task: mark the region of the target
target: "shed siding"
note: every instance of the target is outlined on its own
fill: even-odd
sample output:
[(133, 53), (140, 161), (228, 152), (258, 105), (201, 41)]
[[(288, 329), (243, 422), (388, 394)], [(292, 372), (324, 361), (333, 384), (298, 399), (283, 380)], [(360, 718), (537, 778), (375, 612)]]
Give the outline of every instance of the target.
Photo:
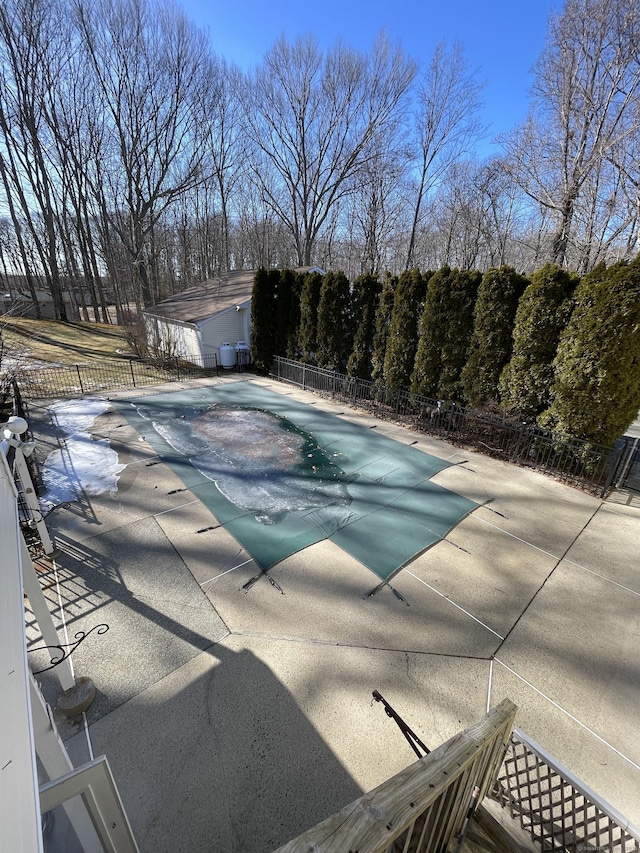
[(227, 342), (235, 345), (240, 340), (246, 340), (246, 334), (245, 309), (238, 311), (234, 308), (217, 315), (201, 323), (201, 329), (203, 349), (205, 355), (212, 353), (219, 353), (219, 348), (222, 343)]
[(199, 362), (201, 356), (199, 338), (197, 329), (156, 317), (147, 316), (145, 318), (148, 334), (148, 339), (152, 347), (165, 354), (178, 356), (188, 361), (193, 360)]

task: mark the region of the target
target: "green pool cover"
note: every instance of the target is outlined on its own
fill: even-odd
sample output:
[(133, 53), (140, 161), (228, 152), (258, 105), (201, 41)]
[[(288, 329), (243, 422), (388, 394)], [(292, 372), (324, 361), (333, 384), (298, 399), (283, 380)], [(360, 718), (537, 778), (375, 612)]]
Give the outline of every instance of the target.
[(330, 539), (386, 581), (412, 558), (445, 536), (449, 530), (478, 505), (429, 481), (432, 476), (452, 464), (387, 438), (249, 381), (240, 382), (116, 402), (119, 409), (184, 483), (200, 499), (264, 570), (317, 541)]

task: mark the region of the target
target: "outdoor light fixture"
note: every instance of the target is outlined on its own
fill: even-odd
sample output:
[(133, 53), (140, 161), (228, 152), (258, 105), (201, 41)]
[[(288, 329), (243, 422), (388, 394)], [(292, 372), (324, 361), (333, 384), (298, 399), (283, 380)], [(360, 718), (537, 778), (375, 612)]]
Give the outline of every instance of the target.
[(28, 423), (24, 418), (17, 416), (11, 416), (5, 424), (0, 425), (0, 426), (4, 431), (4, 437), (9, 439), (14, 435), (21, 435), (28, 430)]
[(12, 470), (21, 486), (25, 503), (28, 508), (29, 514), (28, 526), (37, 529), (45, 554), (49, 556), (54, 555), (55, 549), (46, 525), (29, 468), (26, 459), (34, 453), (36, 441), (31, 440), (23, 442), (21, 437), (27, 432), (29, 425), (25, 418), (18, 416), (11, 416), (4, 424), (0, 424), (0, 428), (3, 432), (4, 438), (1, 451), (5, 456), (8, 447), (14, 449), (14, 454), (12, 462)]

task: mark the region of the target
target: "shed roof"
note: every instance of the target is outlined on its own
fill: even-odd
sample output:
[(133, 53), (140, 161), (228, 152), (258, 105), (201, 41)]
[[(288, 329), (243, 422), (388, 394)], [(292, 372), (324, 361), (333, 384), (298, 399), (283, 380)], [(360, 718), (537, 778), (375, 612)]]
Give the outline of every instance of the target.
[[(172, 320), (195, 324), (236, 306), (241, 306), (251, 300), (254, 278), (257, 270), (235, 270), (201, 283), (152, 306), (146, 307), (144, 313)], [(295, 267), (296, 272), (322, 271), (317, 267)]]

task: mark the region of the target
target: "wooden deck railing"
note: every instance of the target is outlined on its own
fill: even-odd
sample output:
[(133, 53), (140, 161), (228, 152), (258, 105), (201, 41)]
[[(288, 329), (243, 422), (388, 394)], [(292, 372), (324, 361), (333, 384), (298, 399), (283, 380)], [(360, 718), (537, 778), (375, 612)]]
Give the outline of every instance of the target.
[(502, 762), (515, 717), (516, 707), (510, 700), (505, 700), (482, 719), (340, 811), (281, 847), (276, 853), (346, 853), (351, 850), (365, 853), (440, 853), (460, 833), (477, 785), (480, 790), (479, 802), (491, 789)]

